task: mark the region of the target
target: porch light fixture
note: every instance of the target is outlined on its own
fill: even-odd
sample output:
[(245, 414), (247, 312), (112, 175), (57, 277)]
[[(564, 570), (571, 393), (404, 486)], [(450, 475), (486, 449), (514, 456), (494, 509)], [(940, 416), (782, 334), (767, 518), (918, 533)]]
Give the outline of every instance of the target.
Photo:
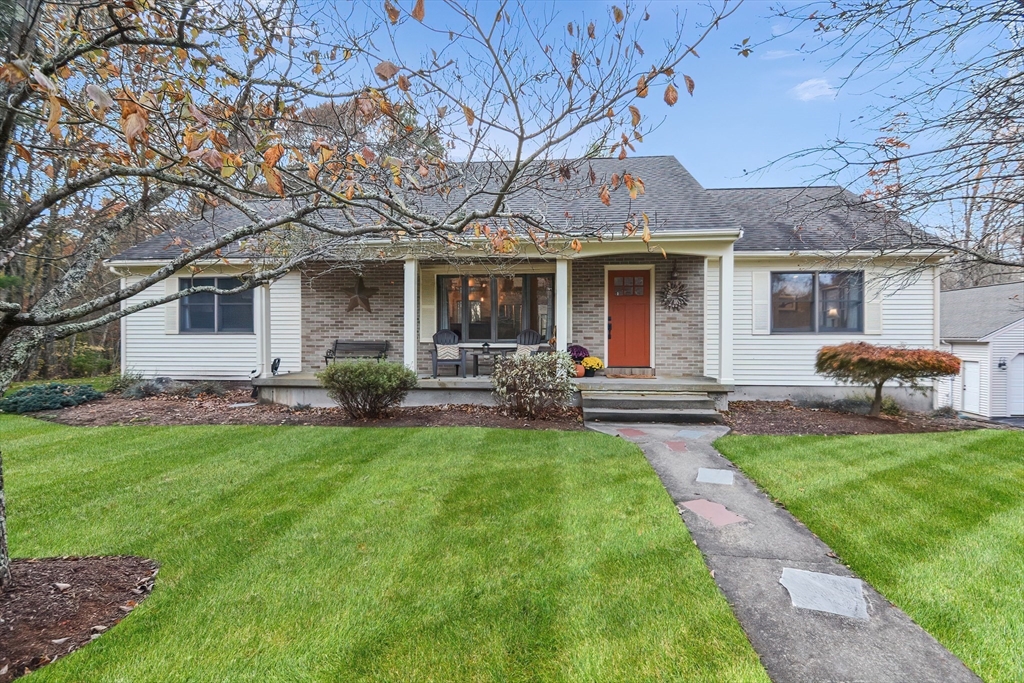
[(997, 364), (997, 368), (1001, 370), (1006, 370), (1007, 368), (1007, 360), (1005, 357), (1001, 358), (1000, 358)]

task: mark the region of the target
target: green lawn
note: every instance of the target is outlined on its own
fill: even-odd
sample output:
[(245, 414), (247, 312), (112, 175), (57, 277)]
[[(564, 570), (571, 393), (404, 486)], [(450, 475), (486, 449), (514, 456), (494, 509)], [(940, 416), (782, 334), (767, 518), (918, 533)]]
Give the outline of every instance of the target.
[(892, 436), (803, 437), (761, 437), (731, 436), (718, 440), (716, 446), (833, 548), (843, 560), (988, 681), (1024, 681), (1024, 431), (982, 431)]
[(156, 558), (162, 566), (153, 595), (119, 625), (83, 650), (31, 676), (36, 681), (650, 681), (767, 681), (764, 671), (709, 574), (669, 498), (636, 446), (597, 433), (535, 432), (477, 429), (355, 429), (296, 427), (185, 427), (69, 428), (20, 417), (0, 416), (0, 438), (7, 465), (12, 555), (23, 557), (74, 554), (135, 554)]

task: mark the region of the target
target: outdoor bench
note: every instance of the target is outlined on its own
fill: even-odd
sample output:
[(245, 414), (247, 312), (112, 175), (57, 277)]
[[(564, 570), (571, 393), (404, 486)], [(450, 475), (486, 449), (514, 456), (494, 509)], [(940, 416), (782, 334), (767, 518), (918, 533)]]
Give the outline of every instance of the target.
[(336, 340), (324, 355), (325, 363), (329, 365), (332, 361), (350, 359), (367, 359), (386, 360), (389, 342), (351, 341)]

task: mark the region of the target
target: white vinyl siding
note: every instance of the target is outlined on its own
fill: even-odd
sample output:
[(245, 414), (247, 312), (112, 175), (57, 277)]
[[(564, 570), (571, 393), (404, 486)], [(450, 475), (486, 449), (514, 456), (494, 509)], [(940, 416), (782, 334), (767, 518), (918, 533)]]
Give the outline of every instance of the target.
[[(814, 364), (817, 351), (823, 346), (855, 341), (915, 348), (934, 348), (935, 316), (934, 287), (931, 275), (927, 272), (909, 283), (898, 277), (877, 278), (882, 270), (855, 263), (822, 265), (799, 259), (782, 257), (769, 259), (736, 259), (734, 289), (734, 381), (736, 385), (761, 386), (835, 386), (834, 382), (815, 373)], [(800, 333), (772, 334), (754, 333), (764, 327), (754, 325), (754, 274), (763, 282), (765, 273), (798, 271), (865, 270), (866, 283), (884, 283), (881, 304), (878, 309), (880, 326), (870, 330), (878, 333)], [(717, 314), (718, 262), (709, 259), (705, 284), (707, 294), (705, 324), (706, 373), (714, 378), (717, 374), (718, 325), (711, 320)]]
[[(1009, 388), (1007, 383), (1009, 372), (1009, 363), (1017, 354), (1024, 353), (1024, 320), (1006, 327), (994, 334), (985, 338), (989, 340), (989, 367), (991, 380), (990, 393), (990, 411), (987, 415), (993, 417), (1000, 417), (1009, 415), (1007, 400)], [(998, 364), (1001, 359), (1007, 363), (1007, 368), (999, 369)]]
[[(987, 417), (991, 415), (991, 373), (990, 352), (989, 343), (952, 343), (950, 351), (963, 361), (973, 361), (979, 363), (980, 385), (979, 415)], [(958, 411), (963, 411), (963, 370), (961, 366), (961, 373), (952, 380), (952, 387), (951, 406)], [(949, 383), (949, 379), (939, 381)]]
[[(125, 318), (123, 328), (123, 366), (125, 371), (139, 373), (148, 377), (165, 376), (184, 379), (247, 380), (251, 371), (259, 367), (260, 363), (256, 334), (179, 334), (177, 322), (178, 305), (176, 301), (140, 311)], [(271, 285), (272, 358), (281, 358), (280, 372), (298, 372), (301, 368), (301, 291), (299, 273), (290, 273)], [(152, 287), (129, 300), (126, 305), (145, 300), (161, 298), (165, 293), (177, 291), (178, 278), (174, 277)], [(132, 275), (125, 279), (126, 284), (138, 283), (142, 275)]]

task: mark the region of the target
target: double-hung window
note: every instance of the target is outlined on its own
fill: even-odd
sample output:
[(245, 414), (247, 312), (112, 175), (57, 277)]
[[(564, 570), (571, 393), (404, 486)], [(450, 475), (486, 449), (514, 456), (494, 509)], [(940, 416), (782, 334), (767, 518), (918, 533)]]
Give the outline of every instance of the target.
[(552, 338), (554, 330), (554, 276), (549, 274), (536, 275), (490, 276), (489, 275), (439, 276), (439, 293), (438, 319), (439, 329), (449, 329), (457, 333), (462, 342), (483, 342), (512, 341), (525, 329), (537, 330), (546, 339)]
[[(252, 289), (232, 295), (222, 295), (209, 292), (201, 292), (190, 294), (179, 299), (179, 331), (185, 333), (201, 333), (251, 334), (254, 330), (254, 299)], [(228, 291), (242, 285), (241, 279), (227, 277), (211, 278), (179, 278), (179, 291), (206, 286)]]
[(771, 273), (771, 329), (773, 333), (806, 333), (863, 332), (864, 274), (860, 271), (796, 273)]

